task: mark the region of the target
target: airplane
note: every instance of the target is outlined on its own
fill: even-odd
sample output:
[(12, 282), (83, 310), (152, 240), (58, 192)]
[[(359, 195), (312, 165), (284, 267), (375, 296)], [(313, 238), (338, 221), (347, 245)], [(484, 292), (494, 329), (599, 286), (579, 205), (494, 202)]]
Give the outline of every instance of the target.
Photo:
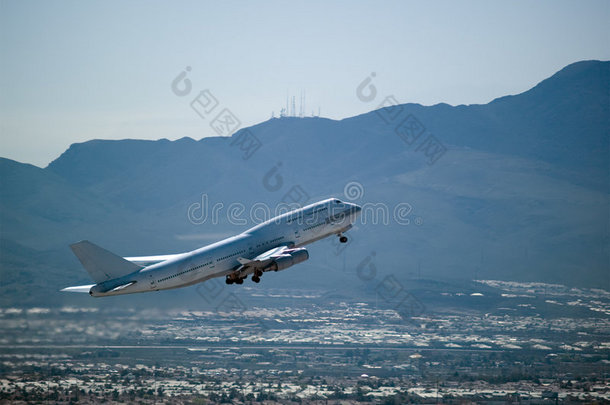
[(252, 282), (259, 283), (264, 272), (283, 270), (309, 259), (309, 253), (303, 246), (336, 234), (342, 244), (349, 241), (343, 233), (351, 229), (362, 208), (356, 204), (344, 202), (336, 198), (330, 198), (291, 211), (270, 219), (237, 235), (192, 251), (178, 254), (136, 257), (121, 257), (85, 240), (69, 246), (96, 284), (67, 287), (60, 291), (88, 293), (94, 297), (100, 297), (165, 290), (185, 287), (217, 277), (225, 277), (226, 284), (242, 284), (250, 273)]

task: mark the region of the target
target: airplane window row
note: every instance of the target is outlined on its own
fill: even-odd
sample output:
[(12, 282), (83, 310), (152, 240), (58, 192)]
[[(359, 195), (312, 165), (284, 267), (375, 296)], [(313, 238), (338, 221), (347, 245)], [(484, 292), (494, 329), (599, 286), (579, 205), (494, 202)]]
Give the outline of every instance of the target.
[(307, 212), (303, 212), (295, 216), (290, 218), (287, 220), (287, 224), (289, 224), (300, 218), (305, 217), (311, 216), (318, 213), (329, 209), (325, 206), (323, 207), (319, 207), (311, 211)]
[(346, 212), (344, 211), (342, 211), (328, 218), (329, 221), (338, 221), (344, 219), (346, 216)]
[(287, 224), (289, 224), (296, 220), (301, 218), (303, 217), (303, 213), (302, 213), (298, 215), (290, 218), (287, 220)]
[(212, 264), (212, 261), (206, 263), (189, 269), (173, 275), (163, 278), (157, 281), (159, 283), (167, 280), (184, 274), (189, 272), (209, 265)]
[(227, 259), (231, 257), (233, 257), (237, 255), (242, 254), (246, 252), (246, 250), (241, 250), (243, 251), (239, 251), (227, 256), (217, 259), (217, 262), (220, 261)]
[(310, 211), (305, 212), (304, 214), (305, 216), (309, 216), (329, 209), (328, 208), (327, 206), (322, 206), (324, 207), (319, 207)]
[(322, 222), (317, 224), (303, 229), (305, 231), (316, 228), (317, 227), (324, 225), (328, 222), (326, 220)]
[(262, 243), (255, 246), (257, 247), (257, 248), (271, 244), (279, 241), (285, 238), (282, 236)]

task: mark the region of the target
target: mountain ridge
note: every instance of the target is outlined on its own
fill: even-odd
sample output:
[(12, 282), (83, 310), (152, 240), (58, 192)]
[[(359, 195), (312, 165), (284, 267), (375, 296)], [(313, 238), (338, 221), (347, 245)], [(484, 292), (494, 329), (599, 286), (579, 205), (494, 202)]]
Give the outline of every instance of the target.
[[(571, 64), (526, 92), (496, 99), (486, 104), (464, 106), (403, 104), (339, 120), (314, 117), (272, 119), (238, 131), (231, 137), (167, 140), (93, 140), (72, 145), (44, 169), (3, 159), (0, 163), (2, 220), (0, 267), (4, 286), (16, 286), (24, 274), (39, 275), (40, 259), (28, 258), (38, 247), (48, 258), (53, 287), (58, 289), (86, 276), (67, 248), (68, 243), (88, 238), (121, 255), (176, 253), (210, 243), (212, 235), (237, 233), (254, 224), (252, 218), (232, 222), (227, 211), (232, 203), (242, 204), (246, 213), (256, 203), (273, 207), (297, 191), (306, 196), (301, 203), (332, 196), (344, 198), (345, 187), (354, 182), (361, 190), (352, 201), (386, 208), (389, 220), (385, 224), (366, 219), (349, 232), (351, 240), (346, 248), (327, 241), (310, 246), (312, 259), (280, 277), (270, 277), (264, 282), (272, 287), (286, 282), (318, 288), (326, 282), (353, 290), (360, 282), (346, 269), (356, 269), (374, 251), (374, 264), (379, 274), (394, 274), (403, 281), (420, 274), (433, 279), (495, 278), (609, 287), (610, 234), (608, 216), (610, 187), (609, 104), (606, 90), (610, 75), (610, 62), (587, 61)], [(191, 210), (204, 204), (221, 206), (216, 222), (193, 220)], [(432, 134), (447, 150), (432, 164), (420, 146)], [(423, 128), (418, 136), (406, 137), (400, 126), (405, 119), (416, 119)], [(249, 157), (238, 140), (251, 135), (262, 145)], [(397, 223), (394, 210), (400, 205), (412, 207), (405, 224)], [(62, 302), (72, 299), (57, 295), (52, 299)]]

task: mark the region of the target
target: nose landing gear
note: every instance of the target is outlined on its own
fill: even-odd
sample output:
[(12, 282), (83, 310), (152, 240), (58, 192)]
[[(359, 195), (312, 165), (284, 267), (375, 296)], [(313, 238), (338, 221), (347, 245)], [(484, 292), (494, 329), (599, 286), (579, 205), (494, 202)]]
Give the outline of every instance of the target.
[(341, 234), (338, 234), (340, 243), (347, 243), (348, 239), (347, 237)]

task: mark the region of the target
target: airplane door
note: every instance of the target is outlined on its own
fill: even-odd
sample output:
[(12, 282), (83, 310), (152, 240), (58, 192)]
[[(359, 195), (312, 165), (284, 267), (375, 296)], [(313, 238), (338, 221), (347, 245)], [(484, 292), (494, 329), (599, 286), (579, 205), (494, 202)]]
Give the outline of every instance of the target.
[(300, 226), (298, 223), (298, 221), (295, 221), (294, 230), (294, 235), (295, 243), (299, 243), (298, 242), (300, 239), (301, 235), (301, 231)]
[(209, 266), (205, 266), (203, 269), (204, 273), (207, 274), (211, 273), (212, 271), (215, 267), (215, 263), (212, 257), (213, 256), (207, 256), (209, 257), (205, 258), (204, 263), (208, 263), (209, 261), (210, 265)]
[(150, 272), (149, 277), (150, 289), (152, 290), (156, 290), (156, 283), (154, 278), (152, 272)]

